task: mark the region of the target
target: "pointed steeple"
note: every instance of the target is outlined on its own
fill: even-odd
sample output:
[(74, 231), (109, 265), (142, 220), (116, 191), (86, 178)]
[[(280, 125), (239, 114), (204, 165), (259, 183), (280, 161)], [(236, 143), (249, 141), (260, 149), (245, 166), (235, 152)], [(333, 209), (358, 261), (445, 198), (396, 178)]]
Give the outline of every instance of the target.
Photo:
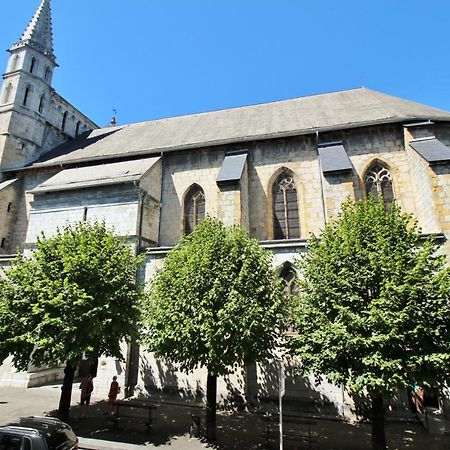
[(42, 0), (38, 8), (18, 42), (14, 44), (10, 50), (27, 45), (33, 48), (54, 60), (53, 47), (52, 25), (51, 14), (50, 0)]

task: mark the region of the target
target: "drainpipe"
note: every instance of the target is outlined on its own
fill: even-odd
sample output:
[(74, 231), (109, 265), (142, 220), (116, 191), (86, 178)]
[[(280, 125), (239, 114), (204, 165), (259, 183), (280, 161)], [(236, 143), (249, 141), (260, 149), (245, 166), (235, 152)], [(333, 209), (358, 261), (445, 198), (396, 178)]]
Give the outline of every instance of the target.
[(328, 223), (328, 219), (326, 211), (325, 200), (325, 196), (324, 192), (322, 175), (323, 175), (318, 149), (319, 147), (319, 133), (320, 132), (316, 131), (316, 148), (317, 156), (319, 164), (319, 177), (321, 190), (321, 194), (323, 211), (324, 221), (326, 225)]
[(140, 189), (139, 194), (139, 214), (138, 231), (137, 229), (138, 235), (138, 241), (137, 254), (139, 254), (141, 250), (142, 242), (142, 229), (143, 225), (144, 209), (144, 200), (146, 196), (146, 192), (144, 190)]
[(165, 152), (161, 151), (161, 183), (160, 200), (159, 221), (158, 228), (157, 247), (161, 246), (161, 237), (160, 239), (162, 225), (161, 216), (163, 201), (164, 180), (165, 171), (164, 170), (164, 153)]
[[(126, 362), (125, 385), (125, 397), (130, 397), (134, 395), (134, 389), (136, 384), (139, 371), (139, 346), (133, 338), (129, 344), (127, 349)], [(140, 254), (142, 242), (142, 231), (144, 212), (144, 200), (146, 196), (146, 192), (138, 187), (140, 182), (136, 181), (132, 184), (139, 189), (139, 203), (138, 201), (139, 218), (137, 232), (138, 241), (137, 242), (136, 255)], [(139, 268), (136, 271), (136, 283), (139, 279)], [(133, 323), (133, 327), (137, 327), (137, 323)]]

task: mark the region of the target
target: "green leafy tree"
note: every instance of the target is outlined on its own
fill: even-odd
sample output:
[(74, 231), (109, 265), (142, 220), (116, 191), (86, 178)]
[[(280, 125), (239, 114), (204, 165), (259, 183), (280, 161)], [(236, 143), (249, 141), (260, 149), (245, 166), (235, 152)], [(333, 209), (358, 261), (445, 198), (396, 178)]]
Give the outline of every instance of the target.
[(312, 237), (306, 257), (299, 262), (304, 278), (298, 303), (293, 313), (299, 335), (291, 338), (292, 348), (303, 364), (301, 371), (305, 374), (325, 375), (329, 380), (344, 385), (351, 393), (369, 395), (372, 412), (372, 440), (374, 449), (386, 449), (383, 398), (402, 388), (417, 384), (423, 386), (438, 386), (447, 379), (450, 369), (450, 333), (449, 274), (445, 266), (445, 256), (437, 256), (438, 245), (432, 237), (422, 240), (417, 226), (411, 216), (404, 214), (395, 206), (387, 213), (382, 203), (370, 198), (366, 202), (346, 203), (336, 221), (326, 226), (320, 237)]
[(0, 282), (0, 334), (3, 338), (4, 347), (13, 355), (15, 367), (25, 371), (29, 363), (39, 366), (44, 365), (51, 367), (65, 364), (65, 373), (59, 406), (59, 415), (63, 418), (68, 418), (74, 373), (81, 356), (96, 358), (102, 354), (121, 358), (120, 341), (128, 338), (138, 315), (139, 293), (135, 284), (136, 272), (139, 261), (133, 254), (129, 245), (101, 223), (83, 222), (58, 231), (54, 237), (46, 238), (43, 234), (39, 239), (30, 259), (20, 255), (6, 272), (6, 278)]
[(282, 299), (280, 284), (277, 280), (271, 267), (271, 254), (261, 248), (256, 240), (250, 239), (245, 231), (238, 227), (227, 228), (219, 221), (207, 218), (179, 243), (167, 256), (163, 266), (154, 279), (143, 309), (144, 337), (143, 342), (159, 356), (178, 366), (181, 370), (190, 371), (198, 367), (207, 367), (207, 439), (214, 440), (216, 433), (216, 407), (217, 377), (232, 372), (239, 366), (267, 358), (276, 345), (277, 332), (276, 327), (281, 317)]

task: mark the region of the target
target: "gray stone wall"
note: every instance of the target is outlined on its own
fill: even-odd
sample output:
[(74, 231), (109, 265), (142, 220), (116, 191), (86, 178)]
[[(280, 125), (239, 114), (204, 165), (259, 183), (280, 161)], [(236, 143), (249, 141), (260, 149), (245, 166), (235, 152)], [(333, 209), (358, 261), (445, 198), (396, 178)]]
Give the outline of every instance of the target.
[(242, 176), (240, 182), (240, 213), (241, 217), (240, 224), (244, 229), (249, 230), (249, 205), (250, 201), (249, 196), (249, 191), (248, 168), (248, 164), (246, 161), (244, 168)]
[(112, 227), (119, 236), (137, 237), (139, 191), (137, 187), (130, 185), (115, 185), (113, 186), (66, 191), (63, 197), (60, 192), (35, 195), (32, 206), (26, 239), (28, 245), (34, 244), (39, 233), (43, 230), (47, 237), (51, 236), (56, 232), (57, 228), (61, 228), (68, 224), (73, 224), (84, 219), (92, 221), (105, 221), (107, 227)]
[(18, 180), (6, 182), (6, 186), (2, 189), (0, 189), (0, 254), (10, 254), (14, 252), (11, 246), (12, 239), (14, 218), (16, 213), (18, 199), (20, 194), (21, 186), (21, 182)]
[(424, 233), (436, 233), (441, 231), (434, 202), (432, 189), (433, 185), (433, 180), (436, 176), (433, 171), (428, 162), (423, 159), (408, 143), (413, 139), (419, 137), (417, 133), (411, 134), (405, 127), (405, 147), (408, 158), (413, 190), (415, 198), (416, 209), (415, 214)]
[(162, 175), (162, 162), (160, 159), (151, 169), (151, 170), (142, 177), (139, 184), (142, 193), (141, 196), (141, 204), (139, 210), (139, 218), (142, 214), (142, 220), (140, 223), (141, 228), (140, 233), (143, 240), (141, 244), (142, 246), (155, 245), (159, 242), (159, 236), (160, 220)]
[(52, 168), (45, 170), (26, 171), (18, 172), (17, 175), (21, 181), (22, 185), (20, 194), (17, 201), (17, 206), (15, 213), (14, 221), (12, 225), (12, 230), (11, 249), (14, 254), (18, 250), (22, 249), (25, 242), (28, 228), (31, 206), (30, 202), (34, 196), (28, 192), (61, 170), (59, 168)]
[[(394, 192), (398, 205), (406, 212), (414, 214), (425, 232), (437, 232), (439, 227), (431, 195), (431, 170), (409, 146), (405, 146), (403, 128), (400, 124), (364, 128), (325, 135), (320, 139), (337, 138), (343, 142), (354, 169), (348, 173), (323, 176), (318, 162), (316, 137), (308, 136), (258, 142), (249, 145), (248, 168), (240, 184), (239, 192), (229, 187), (219, 189), (215, 181), (227, 148), (209, 148), (164, 155), (163, 198), (161, 216), (161, 232), (160, 241), (162, 245), (174, 245), (183, 233), (183, 204), (184, 194), (192, 183), (198, 183), (205, 191), (207, 213), (220, 218), (227, 224), (236, 223), (248, 224), (251, 236), (261, 240), (273, 238), (272, 195), (271, 191), (272, 185), (278, 174), (285, 168), (293, 172), (297, 189), (301, 234), (301, 238), (306, 238), (312, 233), (319, 233), (325, 223), (338, 215), (342, 203), (348, 199), (361, 199), (366, 197), (364, 180), (365, 174), (371, 163), (378, 161), (386, 165), (392, 174)], [(248, 192), (245, 179), (248, 175)]]
[(217, 175), (225, 155), (225, 150), (221, 148), (203, 148), (185, 152), (168, 153), (164, 155), (162, 182), (162, 201), (161, 212), (160, 245), (164, 246), (176, 244), (183, 234), (183, 209), (184, 196), (192, 184), (196, 183), (203, 189), (206, 197), (206, 213), (216, 217), (218, 213), (219, 190), (216, 181)]

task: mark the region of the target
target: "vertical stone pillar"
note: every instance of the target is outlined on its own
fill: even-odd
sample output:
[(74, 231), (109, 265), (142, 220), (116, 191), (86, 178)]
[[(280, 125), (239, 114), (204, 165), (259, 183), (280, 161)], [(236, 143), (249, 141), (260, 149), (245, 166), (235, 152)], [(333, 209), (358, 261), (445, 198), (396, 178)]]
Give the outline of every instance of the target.
[[(423, 158), (411, 147), (410, 143), (416, 139), (426, 138), (430, 138), (434, 137), (433, 124), (429, 123), (404, 125), (404, 140), (405, 150), (408, 160), (412, 186), (415, 198), (416, 210), (416, 216), (424, 233), (434, 233), (442, 231), (438, 216), (439, 212), (443, 208), (438, 208), (438, 204), (441, 200), (440, 192), (442, 192), (443, 187), (439, 187), (438, 175), (428, 162)], [(447, 192), (447, 198), (449, 197)]]
[(355, 200), (354, 177), (354, 173), (352, 164), (347, 154), (345, 147), (341, 141), (335, 141), (333, 142), (324, 142), (318, 144), (318, 157), (319, 163), (318, 167), (321, 184), (323, 208), (326, 222), (337, 217), (341, 209), (341, 205), (350, 198), (351, 200)]
[(226, 155), (216, 181), (219, 189), (218, 202), (218, 217), (226, 226), (237, 225), (249, 230), (249, 195), (247, 165), (247, 152), (234, 152)]

